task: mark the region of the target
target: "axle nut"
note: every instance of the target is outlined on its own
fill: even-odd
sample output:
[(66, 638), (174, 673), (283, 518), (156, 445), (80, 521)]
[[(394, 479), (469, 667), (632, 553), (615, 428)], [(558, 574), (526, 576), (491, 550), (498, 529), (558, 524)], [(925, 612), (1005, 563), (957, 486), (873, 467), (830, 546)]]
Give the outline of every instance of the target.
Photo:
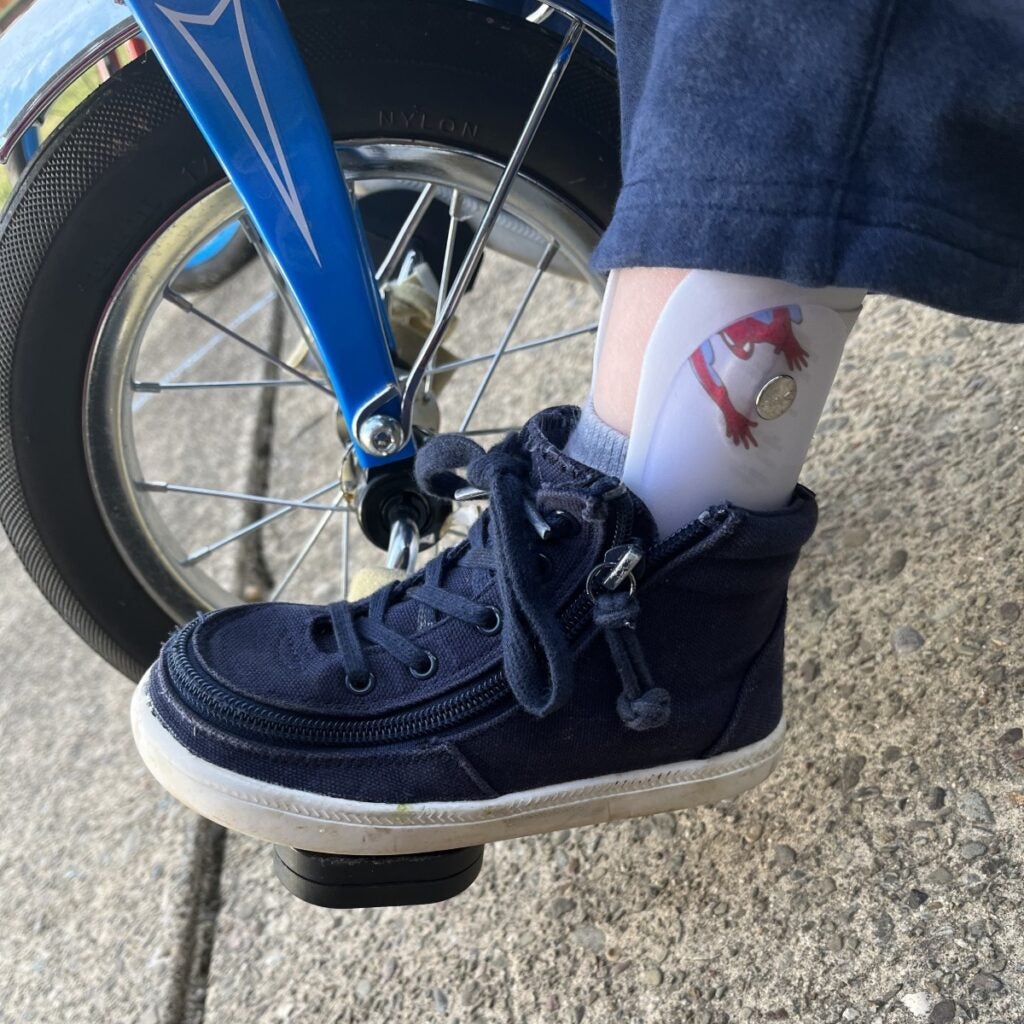
[(385, 456), (394, 454), (401, 449), (403, 441), (403, 433), (401, 424), (391, 416), (376, 414), (367, 418), (360, 426), (358, 430), (358, 438), (360, 446), (366, 451), (374, 455)]

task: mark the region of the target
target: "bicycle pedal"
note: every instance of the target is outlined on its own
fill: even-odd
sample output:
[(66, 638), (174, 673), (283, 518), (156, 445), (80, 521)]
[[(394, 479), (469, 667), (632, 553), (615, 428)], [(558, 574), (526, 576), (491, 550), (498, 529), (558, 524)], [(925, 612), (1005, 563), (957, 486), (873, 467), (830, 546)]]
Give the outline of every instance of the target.
[(484, 845), (457, 849), (415, 854), (384, 856), (356, 856), (323, 854), (274, 845), (273, 860), (275, 874), (289, 892), (308, 903), (332, 909), (343, 909), (428, 904), (450, 899), (466, 890), (478, 876), (482, 865)]

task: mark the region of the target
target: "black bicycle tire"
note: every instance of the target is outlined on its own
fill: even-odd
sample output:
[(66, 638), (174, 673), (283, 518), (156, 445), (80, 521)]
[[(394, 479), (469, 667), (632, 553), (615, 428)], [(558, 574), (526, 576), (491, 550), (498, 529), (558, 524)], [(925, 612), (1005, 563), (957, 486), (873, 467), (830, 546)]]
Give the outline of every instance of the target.
[[(174, 624), (127, 568), (104, 524), (91, 491), (81, 431), (81, 399), (91, 346), (104, 307), (125, 267), (147, 238), (194, 197), (224, 179), (220, 168), (155, 60), (144, 55), (104, 83), (56, 129), (18, 183), (0, 219), (0, 520), (18, 556), (43, 594), (86, 643), (127, 676), (137, 679)], [(462, 0), (352, 0), (341, 7), (331, 0), (292, 0), (285, 9), (335, 138), (380, 138), (389, 111), (416, 110), (400, 137), (415, 141), (452, 142), (451, 126), (472, 125), (463, 147), (500, 158), (510, 151), (558, 41), (550, 32)], [(618, 119), (614, 70), (596, 56), (581, 53), (574, 61), (531, 149), (524, 170), (567, 198), (599, 228), (610, 217), (618, 187)]]

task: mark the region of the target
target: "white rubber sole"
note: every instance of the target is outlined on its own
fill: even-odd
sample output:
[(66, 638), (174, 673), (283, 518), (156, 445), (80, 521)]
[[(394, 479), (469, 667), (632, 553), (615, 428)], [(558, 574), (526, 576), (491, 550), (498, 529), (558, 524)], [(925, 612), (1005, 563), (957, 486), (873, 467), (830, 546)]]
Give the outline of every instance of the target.
[(455, 848), (692, 807), (730, 799), (764, 781), (781, 758), (785, 727), (782, 721), (769, 736), (749, 746), (714, 757), (553, 785), (483, 800), (413, 804), (369, 803), (320, 795), (252, 779), (202, 760), (183, 747), (162, 725), (149, 704), (147, 674), (134, 692), (131, 709), (133, 736), (144, 762), (163, 787), (188, 807), (227, 828), (276, 844), (319, 853), (381, 855), (414, 853)]

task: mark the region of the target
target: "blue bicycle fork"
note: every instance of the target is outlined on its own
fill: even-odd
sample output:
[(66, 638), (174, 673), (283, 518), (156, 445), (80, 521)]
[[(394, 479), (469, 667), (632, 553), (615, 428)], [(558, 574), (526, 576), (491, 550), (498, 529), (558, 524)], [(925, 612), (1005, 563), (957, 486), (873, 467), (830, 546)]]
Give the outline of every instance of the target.
[[(364, 469), (410, 456), (413, 399), (477, 265), (486, 242), (532, 140), (583, 31), (582, 21), (572, 18), (521, 135), (490, 200), (463, 263), (441, 305), (436, 322), (402, 385), (396, 378), (391, 355), (393, 345), (379, 289), (388, 268), (378, 281), (371, 266), (362, 229), (307, 73), (277, 0), (127, 0), (150, 44), (232, 182), (305, 318)], [(434, 193), (427, 188), (410, 214), (396, 244), (396, 249), (409, 240)]]

